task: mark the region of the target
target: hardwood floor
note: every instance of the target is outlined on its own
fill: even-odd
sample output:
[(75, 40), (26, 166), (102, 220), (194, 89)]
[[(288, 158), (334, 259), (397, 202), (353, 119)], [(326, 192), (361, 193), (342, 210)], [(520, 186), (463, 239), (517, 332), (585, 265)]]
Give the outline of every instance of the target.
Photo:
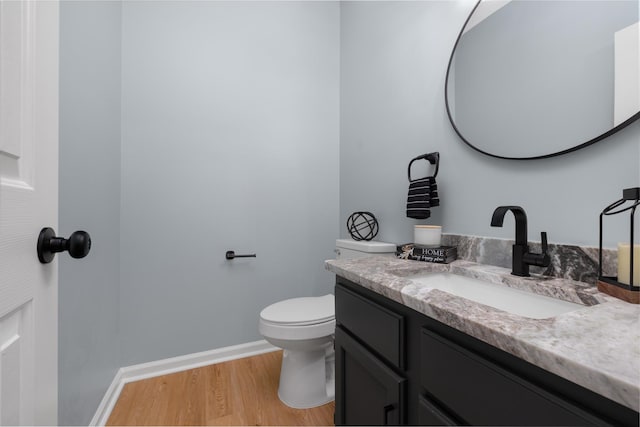
[(277, 392), (282, 356), (281, 350), (259, 355), (126, 384), (109, 418), (107, 425), (283, 425), (305, 425), (326, 426), (333, 425), (334, 402), (315, 408), (303, 410), (289, 408), (278, 399)]

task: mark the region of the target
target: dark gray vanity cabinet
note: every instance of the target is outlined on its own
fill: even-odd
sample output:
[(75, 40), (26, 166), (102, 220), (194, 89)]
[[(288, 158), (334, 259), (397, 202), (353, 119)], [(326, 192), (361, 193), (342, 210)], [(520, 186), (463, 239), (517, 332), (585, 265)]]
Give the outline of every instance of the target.
[(336, 400), (335, 419), (336, 425), (500, 425), (576, 426), (599, 425), (639, 426), (639, 414), (634, 411), (432, 319), (414, 310), (346, 280), (338, 276), (335, 293), (336, 301)]

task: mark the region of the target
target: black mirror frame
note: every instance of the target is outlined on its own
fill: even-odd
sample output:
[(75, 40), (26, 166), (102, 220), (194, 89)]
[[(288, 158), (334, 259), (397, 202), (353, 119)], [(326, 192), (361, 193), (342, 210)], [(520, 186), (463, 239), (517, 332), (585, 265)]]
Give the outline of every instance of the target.
[(448, 85), (451, 68), (453, 62), (453, 58), (460, 40), (469, 21), (480, 4), (484, 0), (478, 0), (463, 25), (454, 44), (447, 68), (445, 80), (444, 91), (445, 103), (447, 115), (452, 126), (456, 133), (464, 143), (476, 151), (491, 157), (508, 160), (532, 160), (545, 159), (570, 153), (586, 147), (602, 140), (612, 135), (631, 124), (640, 118), (640, 111), (633, 115), (628, 119), (614, 127), (608, 131), (592, 139), (568, 149), (549, 154), (530, 157), (512, 157), (502, 156), (484, 151), (475, 146), (465, 138), (457, 127), (452, 116), (448, 100)]

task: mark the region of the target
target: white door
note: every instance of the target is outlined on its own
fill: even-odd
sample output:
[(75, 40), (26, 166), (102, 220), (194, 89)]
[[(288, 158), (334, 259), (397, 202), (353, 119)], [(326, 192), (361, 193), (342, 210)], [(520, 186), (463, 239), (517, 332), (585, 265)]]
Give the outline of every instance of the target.
[(57, 424), (57, 261), (44, 265), (38, 261), (36, 246), (38, 235), (42, 227), (57, 227), (58, 195), (58, 6), (56, 1), (0, 0), (0, 425)]

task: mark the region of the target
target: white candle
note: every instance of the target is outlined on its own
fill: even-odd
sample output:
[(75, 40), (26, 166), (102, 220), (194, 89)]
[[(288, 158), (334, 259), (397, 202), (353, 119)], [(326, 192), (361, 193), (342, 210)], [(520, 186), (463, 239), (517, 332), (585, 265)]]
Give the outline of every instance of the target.
[[(630, 244), (626, 243), (618, 243), (618, 282), (625, 284), (630, 284)], [(633, 283), (634, 286), (640, 286), (640, 245), (634, 244), (634, 260), (633, 268), (634, 272)]]
[(440, 246), (441, 242), (441, 235), (442, 231), (441, 226), (427, 225), (414, 225), (414, 243), (417, 244), (427, 246), (436, 247)]

